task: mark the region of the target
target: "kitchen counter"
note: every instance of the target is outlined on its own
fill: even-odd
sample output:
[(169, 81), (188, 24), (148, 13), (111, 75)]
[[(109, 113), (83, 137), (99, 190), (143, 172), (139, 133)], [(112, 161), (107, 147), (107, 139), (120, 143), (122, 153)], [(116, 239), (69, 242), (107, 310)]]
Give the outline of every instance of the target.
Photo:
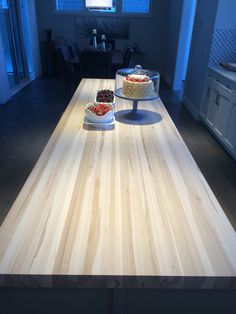
[(236, 72), (234, 71), (230, 71), (220, 66), (207, 66), (207, 69), (210, 70), (219, 75), (230, 82), (231, 83), (233, 88), (236, 89)]
[(139, 123), (125, 120), (124, 115), (132, 106), (131, 102), (116, 99), (116, 123), (114, 128), (97, 130), (84, 125), (84, 110), (86, 103), (93, 101), (96, 91), (106, 87), (114, 88), (114, 80), (83, 79), (33, 170), (8, 214), (0, 229), (0, 287), (57, 287), (142, 288), (207, 289), (236, 288), (236, 235), (234, 230), (182, 139), (160, 99), (154, 101), (138, 103), (145, 116)]

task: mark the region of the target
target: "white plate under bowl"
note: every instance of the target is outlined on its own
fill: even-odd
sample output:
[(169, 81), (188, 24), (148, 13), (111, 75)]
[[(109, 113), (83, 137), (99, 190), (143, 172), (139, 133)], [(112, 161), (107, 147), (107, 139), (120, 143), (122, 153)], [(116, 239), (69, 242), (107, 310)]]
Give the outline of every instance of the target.
[(115, 117), (113, 116), (112, 120), (108, 122), (104, 122), (106, 123), (102, 122), (98, 123), (90, 122), (85, 116), (84, 119), (84, 124), (90, 126), (98, 128), (101, 128), (113, 126), (115, 123)]

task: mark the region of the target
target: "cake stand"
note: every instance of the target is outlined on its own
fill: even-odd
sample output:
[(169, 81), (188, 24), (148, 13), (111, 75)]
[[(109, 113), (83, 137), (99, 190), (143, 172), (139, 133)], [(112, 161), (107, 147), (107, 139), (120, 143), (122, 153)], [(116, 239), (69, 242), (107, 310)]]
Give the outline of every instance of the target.
[(118, 88), (120, 89), (115, 90), (114, 94), (118, 97), (123, 99), (128, 100), (133, 102), (133, 109), (129, 113), (125, 115), (125, 119), (126, 118), (130, 120), (140, 120), (146, 115), (142, 114), (144, 113), (138, 112), (138, 102), (141, 101), (149, 101), (157, 99), (159, 97), (157, 93), (153, 91), (153, 95), (152, 93), (150, 96), (142, 98), (131, 98), (123, 95), (123, 93), (122, 88)]

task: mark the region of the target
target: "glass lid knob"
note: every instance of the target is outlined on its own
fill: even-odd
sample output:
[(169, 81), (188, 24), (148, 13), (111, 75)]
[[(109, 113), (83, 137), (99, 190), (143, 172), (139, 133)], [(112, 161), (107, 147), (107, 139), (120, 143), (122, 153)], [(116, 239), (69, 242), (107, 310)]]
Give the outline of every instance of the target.
[(142, 70), (142, 66), (140, 65), (136, 65), (135, 68), (135, 74), (140, 74), (141, 70)]

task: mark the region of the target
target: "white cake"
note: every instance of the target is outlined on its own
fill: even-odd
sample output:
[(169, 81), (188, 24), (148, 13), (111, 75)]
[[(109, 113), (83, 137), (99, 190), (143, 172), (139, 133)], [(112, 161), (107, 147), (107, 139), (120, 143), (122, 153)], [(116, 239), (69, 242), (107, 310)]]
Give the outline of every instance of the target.
[(154, 88), (153, 83), (149, 76), (144, 75), (132, 74), (127, 76), (126, 76), (123, 81), (123, 95), (130, 98), (144, 98), (148, 97), (153, 94)]

